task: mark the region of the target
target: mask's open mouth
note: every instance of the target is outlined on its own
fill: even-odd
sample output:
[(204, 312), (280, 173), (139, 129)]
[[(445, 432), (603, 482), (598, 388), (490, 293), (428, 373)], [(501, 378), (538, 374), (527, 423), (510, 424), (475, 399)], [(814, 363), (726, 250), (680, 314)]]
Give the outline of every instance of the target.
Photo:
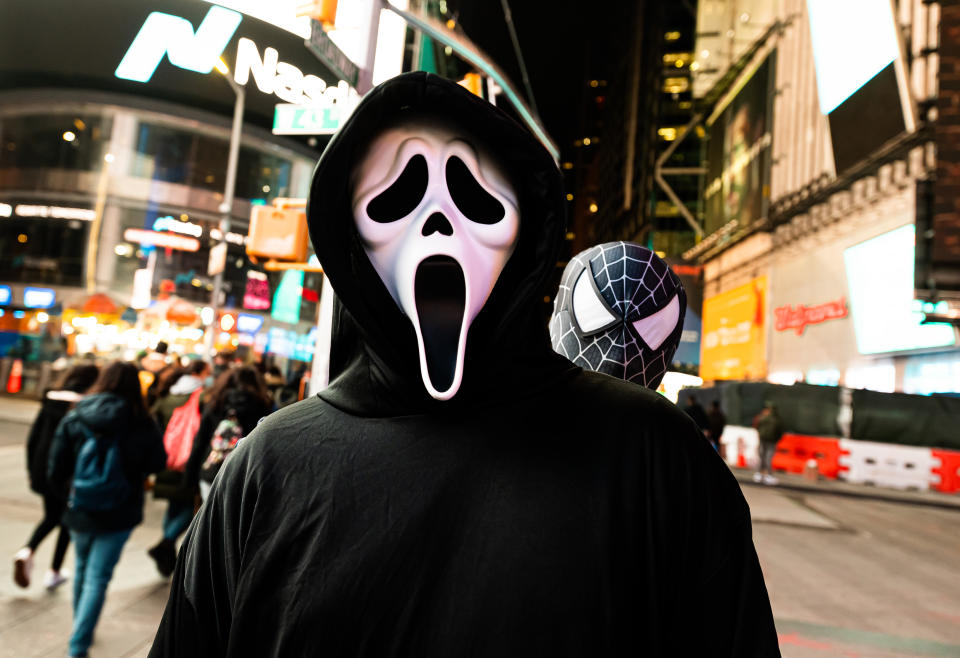
[(466, 297), (466, 286), (463, 270), (456, 260), (447, 256), (431, 256), (417, 266), (414, 285), (414, 296), (420, 327), (423, 354), (430, 382), (436, 391), (443, 394), (453, 386), (457, 369), (458, 349), (465, 311)]

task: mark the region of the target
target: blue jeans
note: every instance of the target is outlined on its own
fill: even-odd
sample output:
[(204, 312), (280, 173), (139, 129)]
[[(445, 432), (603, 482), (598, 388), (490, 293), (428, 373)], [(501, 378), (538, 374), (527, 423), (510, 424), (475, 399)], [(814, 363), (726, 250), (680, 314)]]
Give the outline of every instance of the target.
[(163, 520), (163, 538), (174, 542), (179, 536), (185, 532), (192, 519), (194, 510), (193, 503), (186, 503), (170, 499)]
[(93, 638), (93, 633), (103, 606), (107, 587), (124, 546), (133, 529), (129, 529), (123, 531), (104, 533), (92, 533), (71, 531), (75, 549), (75, 558), (76, 573), (74, 577), (73, 607), (74, 613), (73, 628), (69, 643), (69, 655), (74, 656), (85, 656)]

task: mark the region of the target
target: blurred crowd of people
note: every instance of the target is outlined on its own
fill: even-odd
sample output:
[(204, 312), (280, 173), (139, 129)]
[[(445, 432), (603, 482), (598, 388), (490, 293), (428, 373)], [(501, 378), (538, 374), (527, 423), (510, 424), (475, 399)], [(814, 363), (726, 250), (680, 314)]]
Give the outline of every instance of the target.
[(243, 364), (231, 354), (217, 354), (212, 364), (200, 360), (186, 361), (169, 354), (163, 341), (134, 362), (116, 361), (108, 364), (78, 363), (69, 368), (45, 394), (27, 440), (27, 469), (31, 489), (43, 498), (44, 516), (14, 560), (12, 577), (21, 588), (31, 586), (34, 554), (47, 535), (59, 530), (52, 561), (42, 583), (51, 592), (71, 578), (62, 565), (71, 540), (74, 545), (73, 603), (74, 619), (69, 645), (70, 656), (86, 656), (112, 574), (129, 534), (142, 521), (145, 491), (167, 502), (160, 541), (147, 551), (163, 577), (171, 576), (176, 562), (178, 539), (183, 535), (210, 488), (221, 465), (242, 437), (249, 433), (264, 416), (303, 397), (303, 370), (286, 379), (277, 366)]

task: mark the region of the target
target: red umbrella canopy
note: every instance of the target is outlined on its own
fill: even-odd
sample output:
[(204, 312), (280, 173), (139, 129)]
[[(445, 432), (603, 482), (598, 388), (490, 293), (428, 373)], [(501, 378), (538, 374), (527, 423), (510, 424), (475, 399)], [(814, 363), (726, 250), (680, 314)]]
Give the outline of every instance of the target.
[(172, 322), (183, 324), (193, 324), (199, 319), (198, 315), (193, 304), (182, 299), (178, 299), (171, 304), (167, 310), (166, 315), (166, 319)]
[(96, 293), (87, 298), (82, 307), (82, 312), (87, 313), (114, 314), (118, 312), (118, 306), (108, 295), (101, 293)]

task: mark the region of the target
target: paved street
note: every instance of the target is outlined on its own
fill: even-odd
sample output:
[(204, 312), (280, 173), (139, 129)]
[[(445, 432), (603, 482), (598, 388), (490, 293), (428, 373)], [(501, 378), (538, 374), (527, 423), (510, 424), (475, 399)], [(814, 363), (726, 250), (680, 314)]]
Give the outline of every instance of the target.
[[(754, 517), (754, 534), (770, 592), (784, 656), (792, 658), (923, 656), (960, 656), (960, 510), (828, 494), (743, 485)], [(9, 400), (0, 398), (0, 557), (0, 657), (64, 656), (71, 617), (69, 584), (49, 595), (36, 583), (26, 592), (14, 586), (9, 572), (13, 554), (21, 546), (40, 517), (40, 500), (27, 489), (23, 460), (23, 441), (35, 406), (27, 404), (12, 408)], [(91, 653), (96, 658), (146, 655), (166, 597), (166, 584), (156, 573), (144, 550), (158, 538), (162, 508), (151, 501), (147, 506), (146, 522), (135, 531), (117, 568)], [(33, 574), (38, 581), (49, 562), (53, 537), (41, 546)], [(72, 552), (68, 554), (67, 567), (72, 569)]]

